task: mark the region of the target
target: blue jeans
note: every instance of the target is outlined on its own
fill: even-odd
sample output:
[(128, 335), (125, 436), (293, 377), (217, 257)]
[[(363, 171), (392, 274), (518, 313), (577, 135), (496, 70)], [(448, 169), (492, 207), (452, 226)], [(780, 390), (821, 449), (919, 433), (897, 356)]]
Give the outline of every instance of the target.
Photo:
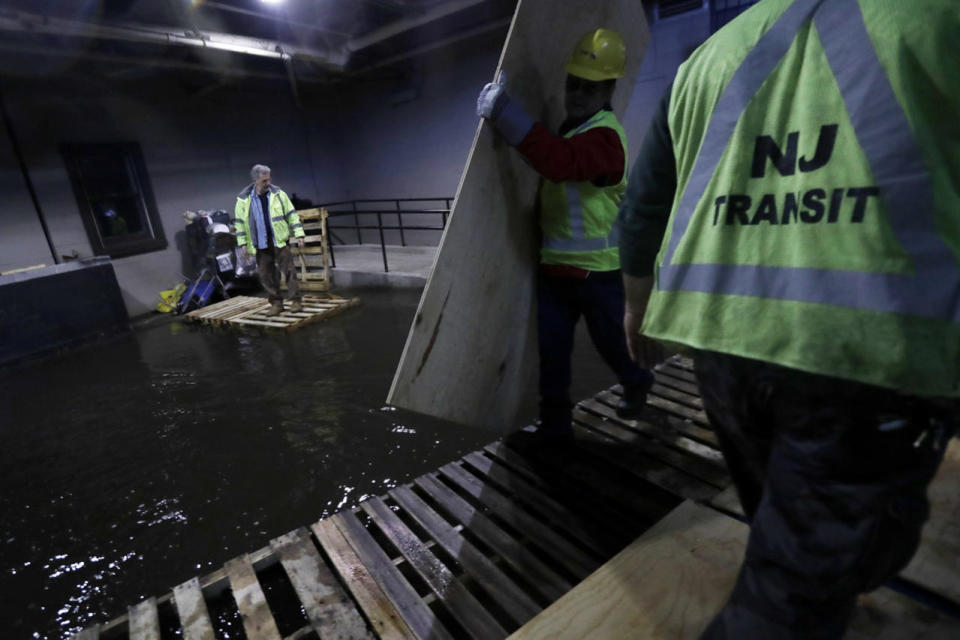
[(585, 318), (590, 336), (597, 350), (625, 388), (651, 385), (653, 377), (649, 371), (640, 368), (629, 357), (623, 328), (624, 292), (621, 273), (617, 271), (593, 272), (585, 279), (562, 277), (540, 274), (538, 278), (538, 325), (540, 368), (540, 408), (541, 428), (549, 434), (563, 435), (570, 432), (572, 405), (570, 395), (571, 373), (571, 359), (576, 325), (581, 315)]

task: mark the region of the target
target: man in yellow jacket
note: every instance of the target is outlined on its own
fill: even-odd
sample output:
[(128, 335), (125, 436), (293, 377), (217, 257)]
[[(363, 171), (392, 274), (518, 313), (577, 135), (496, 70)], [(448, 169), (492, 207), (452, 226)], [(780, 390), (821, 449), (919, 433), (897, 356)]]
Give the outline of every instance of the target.
[(266, 315), (270, 316), (279, 315), (283, 310), (278, 266), (286, 281), (292, 303), (290, 310), (294, 312), (302, 311), (302, 301), (292, 253), (287, 243), (292, 234), (299, 249), (303, 248), (305, 234), (297, 214), (286, 192), (271, 184), (271, 168), (257, 163), (251, 170), (252, 182), (238, 194), (234, 223), (239, 247), (256, 256), (260, 282), (267, 293), (271, 306)]
[(744, 562), (730, 600), (708, 629), (705, 638), (841, 638), (859, 593), (875, 589), (905, 566), (915, 551), (929, 510), (926, 490), (960, 421), (960, 143), (957, 138), (960, 11), (955, 0), (763, 0), (716, 33), (682, 65), (656, 116), (633, 168), (621, 210), (620, 248), (627, 294), (626, 333), (633, 354), (643, 365), (651, 337), (692, 353), (704, 403), (751, 526)]

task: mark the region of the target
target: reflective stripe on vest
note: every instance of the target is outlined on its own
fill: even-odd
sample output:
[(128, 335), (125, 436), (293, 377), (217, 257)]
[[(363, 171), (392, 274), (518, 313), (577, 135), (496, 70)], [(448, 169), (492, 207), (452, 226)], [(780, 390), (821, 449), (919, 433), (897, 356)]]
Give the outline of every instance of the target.
[[(951, 251), (936, 231), (933, 216), (933, 186), (906, 117), (873, 48), (857, 0), (796, 0), (759, 41), (734, 75), (714, 109), (699, 155), (674, 218), (670, 242), (658, 273), (657, 287), (665, 291), (691, 291), (818, 303), (874, 311), (898, 313), (960, 322), (960, 274)], [(792, 45), (798, 31), (812, 17), (857, 137), (880, 189), (894, 235), (912, 260), (914, 275), (755, 265), (717, 264), (670, 264), (746, 107)]]
[[(543, 236), (542, 247), (549, 249), (563, 251), (592, 251), (605, 249), (619, 246), (619, 223), (615, 222), (609, 233), (606, 237), (587, 238), (584, 223), (583, 211), (578, 183), (568, 182), (565, 186), (567, 201), (571, 238)], [(575, 135), (600, 122), (603, 118), (596, 118), (586, 122), (575, 129), (570, 135)]]

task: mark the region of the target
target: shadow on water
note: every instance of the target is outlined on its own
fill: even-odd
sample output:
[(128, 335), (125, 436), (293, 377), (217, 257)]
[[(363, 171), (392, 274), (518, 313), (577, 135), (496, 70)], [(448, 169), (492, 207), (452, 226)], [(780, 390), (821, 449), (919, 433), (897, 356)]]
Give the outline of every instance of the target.
[[(0, 594), (0, 619), (8, 637), (63, 638), (87, 624), (119, 615), (140, 598), (161, 594), (190, 577), (212, 571), (228, 559), (267, 544), (271, 538), (357, 503), (484, 445), (499, 436), (381, 407), (419, 299), (419, 291), (363, 290), (361, 306), (331, 320), (288, 334), (259, 334), (188, 327), (176, 322), (158, 324), (107, 344), (0, 373)], [(530, 420), (535, 399), (523, 416)]]

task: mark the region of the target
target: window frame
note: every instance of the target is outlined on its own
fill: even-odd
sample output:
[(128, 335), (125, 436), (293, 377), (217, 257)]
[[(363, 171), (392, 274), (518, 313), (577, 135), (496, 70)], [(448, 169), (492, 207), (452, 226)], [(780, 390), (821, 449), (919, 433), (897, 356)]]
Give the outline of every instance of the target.
[[(136, 142), (111, 142), (107, 143), (60, 143), (59, 149), (68, 172), (81, 217), (94, 254), (117, 258), (166, 249), (168, 244), (162, 225), (140, 145)], [(108, 156), (119, 157), (130, 170), (141, 217), (141, 231), (117, 237), (104, 236), (101, 232), (94, 208), (97, 198), (95, 194), (91, 194), (82, 174), (81, 161), (92, 156)]]

